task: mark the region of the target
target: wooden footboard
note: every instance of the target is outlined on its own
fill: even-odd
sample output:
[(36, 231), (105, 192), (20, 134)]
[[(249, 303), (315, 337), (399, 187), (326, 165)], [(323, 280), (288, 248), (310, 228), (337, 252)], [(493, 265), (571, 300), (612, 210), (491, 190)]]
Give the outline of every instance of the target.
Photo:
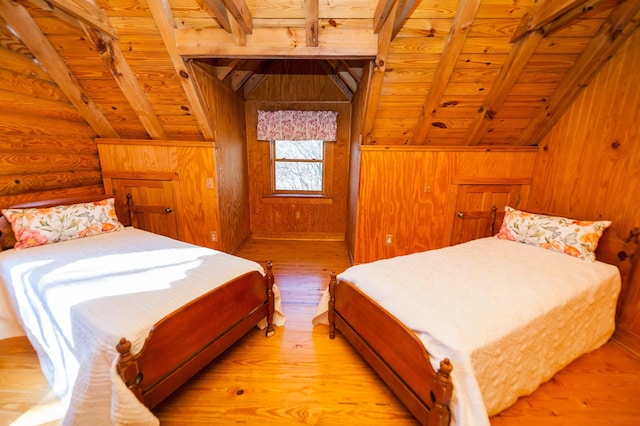
[(140, 352), (136, 354), (131, 354), (131, 343), (123, 337), (117, 347), (119, 354), (118, 371), (123, 380), (143, 404), (151, 409), (164, 399), (259, 323), (263, 318), (267, 318), (266, 337), (274, 334), (273, 322), (274, 302), (272, 265), (269, 261), (264, 278), (259, 272), (248, 273), (205, 294), (180, 308), (156, 323), (150, 332)]
[(337, 329), (377, 373), (392, 391), (418, 420), (424, 425), (448, 425), (450, 420), (449, 403), (453, 387), (450, 376), (453, 367), (448, 359), (441, 360), (438, 373), (432, 368), (427, 351), (416, 335), (374, 301), (348, 282), (344, 281), (337, 282), (335, 274), (331, 274), (329, 310), (330, 337), (334, 338)]

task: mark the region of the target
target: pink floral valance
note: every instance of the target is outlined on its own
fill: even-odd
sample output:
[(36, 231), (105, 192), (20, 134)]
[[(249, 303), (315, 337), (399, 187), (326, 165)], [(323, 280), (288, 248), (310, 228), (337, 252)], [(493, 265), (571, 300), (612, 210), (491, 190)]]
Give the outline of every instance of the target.
[(297, 111), (291, 110), (269, 111), (258, 110), (257, 139), (270, 141), (273, 140), (313, 140), (336, 141), (337, 125), (337, 112), (331, 111)]

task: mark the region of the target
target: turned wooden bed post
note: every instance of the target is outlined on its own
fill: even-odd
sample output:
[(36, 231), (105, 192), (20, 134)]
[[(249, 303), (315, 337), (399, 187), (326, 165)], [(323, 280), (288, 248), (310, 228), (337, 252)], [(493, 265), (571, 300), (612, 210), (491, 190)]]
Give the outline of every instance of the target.
[(446, 358), (440, 362), (440, 367), (433, 380), (432, 388), (432, 406), (429, 415), (429, 425), (448, 426), (450, 422), (450, 416), (449, 405), (453, 387), (450, 375), (453, 367), (449, 359)]
[(141, 390), (139, 385), (141, 381), (141, 375), (137, 361), (135, 357), (131, 352), (131, 348), (132, 344), (126, 338), (122, 337), (116, 347), (119, 354), (117, 365), (117, 371), (127, 387), (134, 393), (139, 400), (141, 400)]
[(274, 276), (272, 270), (272, 262), (267, 260), (266, 267), (266, 272), (267, 294), (268, 301), (267, 302), (267, 325), (265, 333), (265, 337), (270, 337), (275, 334), (275, 330), (273, 324), (273, 320), (275, 308), (275, 298), (273, 290), (274, 280)]
[(335, 287), (337, 284), (336, 272), (331, 272), (330, 276), (329, 291), (330, 298), (328, 304), (328, 313), (329, 331), (330, 339), (335, 339)]

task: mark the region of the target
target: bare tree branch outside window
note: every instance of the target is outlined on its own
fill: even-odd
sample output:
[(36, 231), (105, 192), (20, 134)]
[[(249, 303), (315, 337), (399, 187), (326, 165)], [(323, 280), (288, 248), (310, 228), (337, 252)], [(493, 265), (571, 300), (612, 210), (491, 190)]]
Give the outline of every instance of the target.
[(323, 191), (323, 184), (324, 141), (320, 140), (292, 141), (277, 140), (274, 143), (275, 189), (278, 192), (286, 191), (297, 192), (313, 192), (318, 193)]

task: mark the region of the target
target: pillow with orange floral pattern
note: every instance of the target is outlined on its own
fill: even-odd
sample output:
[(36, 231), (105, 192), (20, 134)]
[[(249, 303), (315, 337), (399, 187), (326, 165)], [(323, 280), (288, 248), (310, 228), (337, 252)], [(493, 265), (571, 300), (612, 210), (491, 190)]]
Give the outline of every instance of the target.
[(611, 225), (611, 221), (604, 220), (596, 221), (588, 221), (573, 219), (557, 216), (551, 216), (526, 212), (506, 206), (504, 219), (499, 232), (494, 236), (500, 239), (515, 241), (571, 255), (589, 261), (595, 261), (595, 251), (599, 240), (605, 230)]
[(113, 197), (100, 201), (43, 208), (26, 208), (22, 209), (14, 208), (3, 209), (2, 213), (11, 224), (16, 240), (15, 249), (21, 249), (95, 235), (124, 229), (123, 225), (118, 221), (115, 210)]

